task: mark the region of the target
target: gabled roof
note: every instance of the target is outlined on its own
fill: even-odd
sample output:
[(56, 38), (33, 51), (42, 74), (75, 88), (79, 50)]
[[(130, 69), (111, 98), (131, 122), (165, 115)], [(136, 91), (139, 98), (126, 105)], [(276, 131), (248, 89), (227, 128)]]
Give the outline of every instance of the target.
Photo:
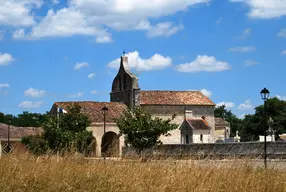
[[(39, 127), (19, 127), (10, 125), (10, 138), (20, 138), (31, 135), (38, 135), (42, 133), (43, 131), (43, 129)], [(8, 138), (8, 125), (6, 124), (0, 123), (0, 138)]]
[(103, 122), (103, 113), (102, 115), (101, 110), (105, 105), (108, 109), (108, 113), (106, 117), (106, 122), (114, 122), (116, 118), (119, 118), (120, 116), (126, 108), (126, 105), (122, 103), (118, 102), (102, 102), (84, 101), (71, 101), (67, 102), (55, 102), (50, 112), (53, 114), (57, 114), (57, 107), (60, 107), (64, 109), (68, 112), (68, 106), (72, 105), (73, 104), (79, 104), (82, 108), (82, 112), (88, 116), (91, 122)]
[(204, 95), (199, 91), (167, 91), (155, 90), (153, 91), (140, 91), (140, 104), (143, 105), (198, 105), (215, 106), (215, 105), (208, 97)]
[(212, 128), (208, 125), (208, 124), (206, 120), (200, 119), (187, 119), (185, 120), (192, 129), (197, 130), (208, 130)]
[(229, 123), (223, 119), (221, 118), (217, 118), (216, 116), (215, 121), (215, 129), (217, 130), (221, 129), (225, 129), (225, 127), (229, 127), (230, 125), (230, 123)]

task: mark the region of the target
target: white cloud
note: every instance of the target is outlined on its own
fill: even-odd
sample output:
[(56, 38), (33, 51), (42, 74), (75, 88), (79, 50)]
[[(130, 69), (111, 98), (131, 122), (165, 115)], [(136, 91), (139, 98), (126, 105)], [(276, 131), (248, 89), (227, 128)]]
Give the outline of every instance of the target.
[(104, 43), (112, 41), (111, 34), (106, 29), (107, 27), (116, 30), (140, 30), (146, 31), (149, 37), (163, 36), (167, 37), (181, 30), (182, 30), (182, 25), (171, 24), (171, 22), (159, 23), (154, 23), (150, 24), (149, 20), (172, 15), (180, 11), (184, 11), (192, 6), (200, 4), (206, 4), (211, 0), (187, 0), (183, 1), (171, 0), (147, 0), (143, 1), (139, 0), (112, 0), (108, 1), (96, 0), (70, 0), (67, 6), (57, 10), (49, 10), (46, 16), (41, 19), (37, 24), (33, 25), (32, 29), (22, 38), (27, 39), (37, 39), (49, 37), (66, 37), (74, 35), (83, 35), (95, 37), (97, 42), (101, 42)]
[(177, 70), (180, 72), (198, 72), (202, 71), (211, 72), (217, 72), (226, 70), (230, 69), (230, 65), (226, 62), (217, 60), (215, 57), (211, 56), (204, 55), (201, 55), (197, 56), (196, 60), (189, 63), (181, 64), (177, 66)]
[(94, 90), (90, 91), (90, 94), (97, 94), (98, 92)]
[(234, 47), (229, 49), (229, 51), (236, 52), (244, 52), (242, 53), (248, 52), (252, 52), (256, 50), (256, 48), (252, 46), (244, 46), (240, 47)]
[(244, 119), (246, 115), (247, 114), (241, 114), (237, 117), (240, 119)]
[(277, 35), (277, 36), (282, 38), (286, 38), (286, 27), (285, 29), (281, 29)]
[(18, 105), (18, 107), (26, 109), (38, 108), (42, 106), (44, 103), (45, 102), (36, 102), (28, 101), (24, 101)]
[(246, 101), (238, 106), (237, 109), (240, 110), (246, 111), (247, 110), (253, 110), (254, 108), (254, 107), (251, 102), (250, 100), (246, 100)]
[(84, 67), (88, 67), (90, 65), (86, 62), (79, 62), (81, 63), (76, 63), (75, 67), (74, 65), (74, 70), (79, 70), (79, 69)]
[(279, 100), (283, 100), (286, 101), (286, 96), (282, 96), (278, 95), (276, 96)]
[(46, 95), (48, 93), (44, 90), (39, 90), (32, 88), (30, 88), (24, 92), (24, 95), (28, 97), (42, 97)]
[(252, 60), (246, 60), (245, 62), (244, 60), (244, 65), (245, 67), (249, 67), (254, 65), (258, 65), (259, 63), (259, 62)]
[(286, 55), (286, 50), (282, 50), (284, 51), (281, 51), (281, 55)]
[(11, 86), (7, 83), (0, 83), (0, 88), (9, 88)]
[(88, 76), (89, 79), (91, 79), (97, 75), (94, 73), (90, 73)]
[[(140, 56), (138, 51), (134, 51), (127, 54), (129, 67), (134, 69), (137, 71), (147, 71), (164, 69), (165, 68), (172, 65), (172, 59), (169, 57), (165, 57), (159, 54), (154, 54), (151, 58), (147, 59), (142, 59)], [(120, 64), (120, 58), (117, 59), (112, 61), (108, 64), (108, 67), (118, 69)]]
[(216, 22), (216, 24), (221, 24), (223, 19), (221, 16)]
[(7, 53), (2, 53), (4, 54), (0, 53), (0, 66), (10, 65), (8, 64), (11, 63), (13, 60), (14, 62), (14, 59), (12, 55)]
[(244, 29), (244, 30), (239, 38), (240, 39), (244, 39), (248, 38), (251, 34), (252, 33), (252, 29), (251, 28), (248, 28)]
[(254, 18), (268, 19), (281, 17), (286, 15), (286, 0), (229, 0), (232, 2), (242, 2), (246, 4), (250, 7), (250, 11), (248, 14), (249, 17)]
[(204, 95), (208, 97), (211, 97), (212, 93), (212, 92), (206, 89), (202, 89), (200, 90), (203, 94)]
[(25, 38), (25, 32), (23, 28), (19, 29), (18, 29), (14, 31), (12, 36), (14, 40), (15, 39), (21, 39)]
[(60, 3), (59, 0), (52, 0), (52, 3), (55, 4), (59, 4)]
[(228, 102), (222, 101), (224, 102), (220, 102), (215, 105), (217, 106), (221, 106), (226, 105), (224, 106), (228, 109), (230, 109), (236, 106), (235, 105), (233, 102)]
[(40, 0), (1, 0), (0, 3), (0, 25), (19, 26), (31, 26), (35, 23), (34, 14), (32, 13), (32, 9), (36, 8), (40, 8), (44, 1)]
[(68, 97), (73, 98), (82, 97), (84, 93), (82, 92), (76, 92), (78, 93), (68, 95)]
[(49, 10), (46, 17), (39, 23), (34, 26), (31, 31), (27, 35), (21, 31), (19, 36), (13, 35), (19, 39), (25, 39), (29, 40), (36, 39), (40, 39), (46, 37), (69, 37), (75, 35), (82, 35), (95, 36), (97, 42), (107, 42), (111, 40), (111, 35), (107, 31), (100, 28), (92, 25), (88, 25), (84, 17), (81, 12), (73, 9), (64, 8), (55, 13), (53, 10)]
[(174, 26), (172, 22), (165, 22), (163, 23), (159, 23), (155, 26), (148, 28), (147, 37), (151, 38), (156, 37), (162, 36), (163, 37), (168, 37), (178, 32), (184, 28), (183, 25)]

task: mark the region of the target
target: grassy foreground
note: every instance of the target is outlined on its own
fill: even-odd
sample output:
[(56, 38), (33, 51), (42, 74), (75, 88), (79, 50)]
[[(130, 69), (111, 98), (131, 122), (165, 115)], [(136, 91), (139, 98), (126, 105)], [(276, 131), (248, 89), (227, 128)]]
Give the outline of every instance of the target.
[(55, 157), (50, 157), (46, 159), (27, 156), (20, 157), (2, 157), (0, 160), (0, 188), (2, 192), (9, 191), (69, 191), (109, 191), (107, 192), (126, 191), (130, 192), (163, 191), (169, 192), (194, 191), (202, 192), (209, 191), (214, 192), (219, 191), (260, 192), (260, 191), (278, 192), (286, 191), (286, 174), (285, 170), (277, 170), (273, 169), (267, 170), (267, 175), (263, 168), (254, 168), (244, 163), (238, 165), (237, 161), (228, 166), (205, 165), (193, 164), (175, 163), (172, 161), (144, 162), (135, 161), (108, 161), (104, 163), (98, 160), (88, 161), (81, 158), (65, 158), (60, 160)]

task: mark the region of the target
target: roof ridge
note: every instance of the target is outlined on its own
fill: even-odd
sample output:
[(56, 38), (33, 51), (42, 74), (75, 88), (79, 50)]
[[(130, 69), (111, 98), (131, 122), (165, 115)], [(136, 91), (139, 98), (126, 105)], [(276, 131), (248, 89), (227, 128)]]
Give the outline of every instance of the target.
[(153, 91), (162, 92), (202, 92), (198, 90), (141, 90), (141, 92), (155, 92)]

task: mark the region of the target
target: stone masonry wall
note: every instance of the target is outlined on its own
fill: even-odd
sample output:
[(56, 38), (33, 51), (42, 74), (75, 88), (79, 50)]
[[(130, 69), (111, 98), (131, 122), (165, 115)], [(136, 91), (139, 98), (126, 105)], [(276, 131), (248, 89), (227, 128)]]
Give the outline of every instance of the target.
[(179, 129), (184, 120), (185, 116), (185, 110), (191, 110), (193, 118), (200, 118), (205, 115), (206, 120), (210, 126), (212, 128), (210, 133), (211, 137), (210, 142), (214, 142), (215, 141), (213, 138), (215, 125), (214, 114), (214, 110), (212, 106), (174, 106), (154, 105), (142, 105), (142, 107), (153, 115), (153, 116), (163, 118), (161, 119), (166, 119), (171, 118), (174, 113), (176, 116), (172, 123), (178, 124), (178, 128), (176, 130), (170, 131), (171, 136), (167, 137), (163, 136), (159, 139), (164, 143), (162, 144), (181, 144), (181, 136), (180, 129)]

